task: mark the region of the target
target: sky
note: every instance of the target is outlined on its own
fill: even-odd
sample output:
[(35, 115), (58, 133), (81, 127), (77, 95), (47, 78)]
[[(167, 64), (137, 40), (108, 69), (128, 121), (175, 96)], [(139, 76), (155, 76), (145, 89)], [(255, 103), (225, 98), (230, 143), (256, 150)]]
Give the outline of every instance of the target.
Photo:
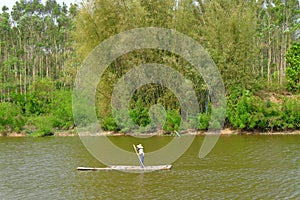
[[(0, 0), (0, 12), (2, 12), (2, 8), (3, 6), (7, 6), (10, 10), (11, 12), (13, 5), (15, 5), (15, 2), (20, 0)], [(77, 3), (78, 5), (81, 1), (82, 3), (82, 0), (56, 0), (56, 2), (60, 4), (61, 6), (64, 1), (67, 6), (68, 6), (72, 3)], [(44, 4), (46, 1), (47, 0), (42, 0), (40, 1)]]

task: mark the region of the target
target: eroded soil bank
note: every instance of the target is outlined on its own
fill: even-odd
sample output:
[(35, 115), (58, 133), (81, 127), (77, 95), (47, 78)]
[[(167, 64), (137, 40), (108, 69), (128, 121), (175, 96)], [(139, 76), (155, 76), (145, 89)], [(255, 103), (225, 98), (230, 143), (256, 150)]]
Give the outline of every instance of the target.
[[(257, 131), (250, 132), (248, 131), (244, 131), (229, 129), (225, 129), (221, 130), (221, 135), (300, 135), (300, 130), (286, 131), (265, 132)], [(59, 136), (63, 137), (70, 136), (77, 136), (78, 134), (73, 130), (69, 131), (59, 131), (54, 133), (53, 136)], [(12, 132), (10, 133), (0, 133), (0, 136), (11, 137), (22, 137), (31, 136), (25, 133), (20, 133)], [(98, 135), (111, 136), (123, 136), (127, 135), (123, 133), (113, 132), (104, 132)], [(187, 131), (182, 134), (199, 135), (204, 135), (208, 133), (205, 131)], [(176, 135), (176, 133), (169, 134), (161, 131), (157, 132), (149, 133), (146, 134), (149, 135), (157, 135), (161, 136), (168, 135)], [(128, 135), (132, 135), (134, 136), (136, 134), (127, 134)], [(136, 135), (141, 135), (137, 133)]]

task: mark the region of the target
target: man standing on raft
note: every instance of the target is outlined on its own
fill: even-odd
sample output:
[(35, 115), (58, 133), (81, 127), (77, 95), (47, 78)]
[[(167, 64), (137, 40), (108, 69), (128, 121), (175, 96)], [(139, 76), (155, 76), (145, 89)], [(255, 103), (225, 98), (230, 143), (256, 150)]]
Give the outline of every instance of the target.
[(142, 144), (138, 144), (136, 147), (137, 153), (138, 151), (139, 158), (141, 165), (141, 167), (144, 167), (144, 152)]

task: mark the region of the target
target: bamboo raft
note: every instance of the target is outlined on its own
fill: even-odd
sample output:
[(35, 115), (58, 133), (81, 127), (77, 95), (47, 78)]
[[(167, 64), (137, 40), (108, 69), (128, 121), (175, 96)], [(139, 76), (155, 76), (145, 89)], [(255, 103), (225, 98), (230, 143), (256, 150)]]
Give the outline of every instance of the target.
[(110, 170), (128, 171), (147, 171), (164, 170), (170, 170), (172, 167), (172, 165), (158, 165), (154, 166), (143, 166), (145, 167), (137, 166), (111, 166), (103, 168), (84, 167), (78, 167), (77, 170), (84, 171), (89, 171), (87, 170), (93, 171)]

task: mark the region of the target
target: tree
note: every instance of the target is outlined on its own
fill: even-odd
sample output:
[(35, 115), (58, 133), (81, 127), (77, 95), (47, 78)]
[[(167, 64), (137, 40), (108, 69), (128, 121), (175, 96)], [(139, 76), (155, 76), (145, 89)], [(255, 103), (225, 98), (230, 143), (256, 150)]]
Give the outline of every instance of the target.
[(287, 63), (289, 64), (287, 68), (286, 73), (288, 84), (288, 89), (292, 91), (300, 91), (300, 42), (293, 44), (287, 53), (286, 58)]
[[(86, 2), (82, 7), (75, 21), (76, 29), (74, 37), (76, 41), (76, 46), (78, 58), (82, 61), (97, 45), (109, 37), (124, 31), (141, 27), (162, 27), (177, 30), (191, 36), (195, 36), (196, 41), (199, 39), (197, 26), (193, 12), (197, 9), (191, 1), (181, 1), (177, 3), (173, 0), (168, 0), (161, 2), (155, 2), (147, 0), (139, 1), (119, 1), (97, 0), (92, 2)], [(178, 56), (166, 51), (149, 49), (142, 49), (128, 53), (115, 60), (109, 67), (102, 76), (97, 93), (100, 118), (111, 117), (110, 108), (110, 104), (113, 87), (124, 74), (134, 66), (138, 66), (145, 63), (161, 63), (173, 67), (187, 78), (193, 81), (199, 99), (203, 99), (202, 96), (207, 92), (201, 87), (204, 83), (199, 73), (186, 61)], [(151, 105), (159, 103), (167, 109), (179, 110), (178, 100), (172, 92), (165, 87), (153, 84), (149, 84), (140, 88), (134, 93), (130, 106), (134, 110), (138, 100), (144, 107), (149, 108)], [(189, 29), (192, 25), (196, 29)]]
[[(25, 121), (35, 121), (35, 117), (41, 117), (41, 119), (36, 121), (35, 126), (45, 119), (51, 124), (51, 111), (54, 115), (57, 110), (70, 112), (70, 107), (61, 109), (56, 105), (64, 106), (53, 101), (53, 97), (56, 93), (67, 94), (61, 102), (66, 102), (70, 103), (70, 94), (66, 91), (59, 92), (58, 89), (68, 89), (72, 87), (73, 83), (70, 74), (73, 78), (79, 63), (70, 63), (69, 59), (73, 54), (72, 44), (73, 40), (70, 36), (70, 32), (74, 27), (73, 19), (77, 12), (78, 6), (72, 3), (69, 9), (65, 4), (60, 5), (54, 0), (47, 0), (45, 4), (38, 0), (18, 0), (14, 5), (11, 13), (8, 13), (8, 8), (4, 6), (0, 15), (0, 103), (4, 106), (11, 105), (19, 108), (20, 112), (19, 114), (25, 116), (24, 121), (18, 126), (18, 130), (22, 130)], [(14, 130), (12, 123), (2, 127), (9, 129)], [(55, 115), (56, 121), (60, 121), (59, 117)], [(69, 115), (64, 119), (70, 119)], [(71, 104), (64, 103), (66, 106)], [(59, 122), (58, 124), (63, 124), (63, 122)], [(51, 93), (51, 97), (47, 96)], [(53, 110), (50, 108), (58, 108)], [(71, 124), (68, 120), (67, 124)], [(56, 112), (60, 114), (63, 112)]]
[(199, 13), (199, 15), (204, 15), (199, 20), (201, 32), (204, 39), (203, 43), (209, 52), (219, 69), (223, 78), (223, 80), (227, 89), (234, 88), (238, 85), (240, 85), (246, 88), (250, 88), (257, 78), (257, 75), (255, 67), (255, 56), (259, 50), (255, 43), (256, 27), (256, 12), (255, 7), (252, 1), (238, 1), (219, 0), (215, 1), (209, 1), (201, 4), (203, 13)]
[(260, 73), (263, 78), (266, 77), (269, 84), (276, 82), (282, 85), (285, 81), (285, 77), (286, 65), (285, 57), (287, 50), (295, 40), (296, 32), (298, 26), (299, 28), (299, 14), (300, 6), (298, 0), (282, 1), (277, 0), (273, 1), (257, 1), (258, 37), (259, 35), (257, 42), (259, 46), (261, 54), (260, 59), (261, 73)]

